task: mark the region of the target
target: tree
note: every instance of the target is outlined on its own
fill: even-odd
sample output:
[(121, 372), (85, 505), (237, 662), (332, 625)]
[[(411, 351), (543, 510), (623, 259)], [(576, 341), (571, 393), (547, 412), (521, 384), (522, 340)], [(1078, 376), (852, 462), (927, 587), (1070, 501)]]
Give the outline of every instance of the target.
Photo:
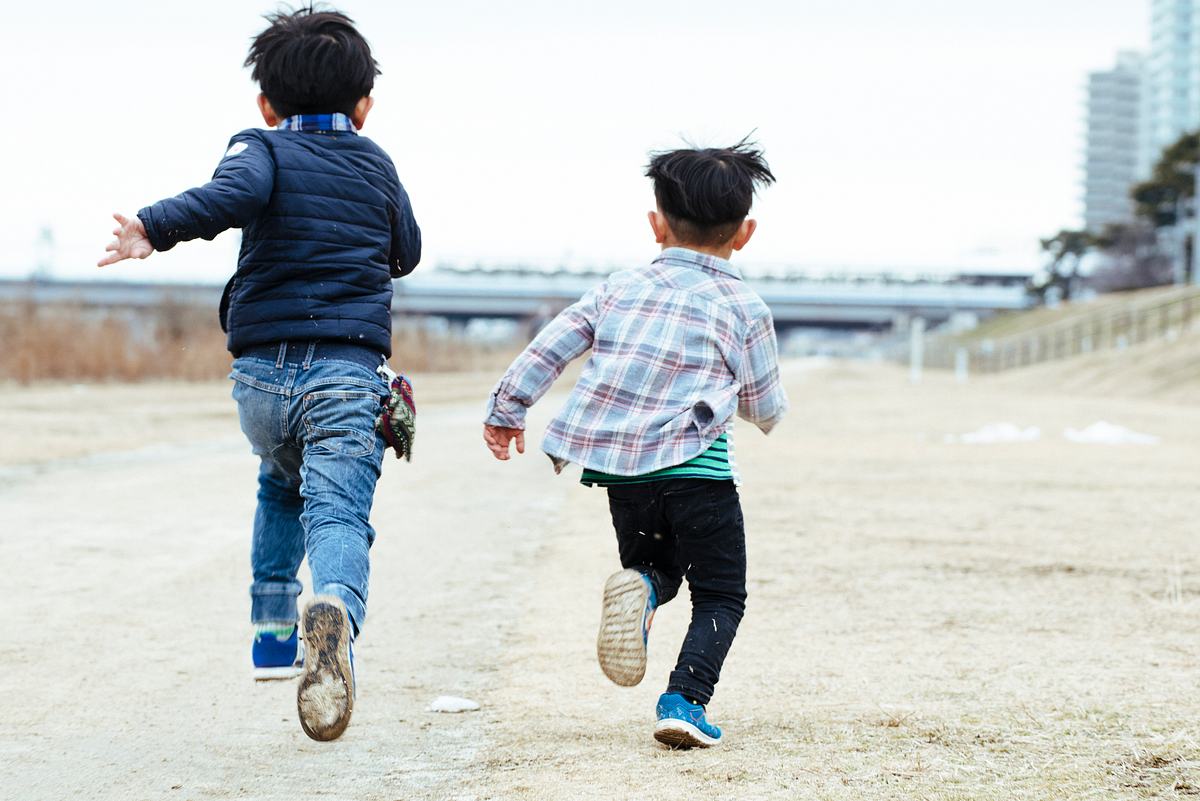
[(1132, 187), (1129, 193), (1135, 204), (1135, 219), (1129, 223), (1107, 226), (1101, 234), (1063, 229), (1053, 237), (1041, 240), (1041, 248), (1051, 258), (1044, 270), (1029, 280), (1027, 290), (1044, 304), (1052, 290), (1068, 301), (1080, 287), (1082, 262), (1089, 252), (1096, 252), (1104, 258), (1088, 281), (1089, 286), (1100, 291), (1114, 291), (1167, 284), (1187, 274), (1183, 267), (1191, 261), (1189, 255), (1195, 247), (1181, 228), (1176, 235), (1163, 235), (1162, 230), (1188, 223), (1188, 206), (1197, 209), (1196, 167), (1200, 162), (1200, 130), (1183, 136), (1164, 149), (1149, 179)]
[(1200, 160), (1200, 132), (1193, 132), (1181, 137), (1163, 151), (1150, 179), (1134, 186), (1131, 191), (1138, 217), (1148, 222), (1156, 230), (1175, 228), (1174, 242), (1168, 251), (1173, 254), (1173, 279), (1186, 281), (1196, 244), (1184, 226), (1189, 221), (1188, 206), (1192, 207), (1192, 216), (1196, 215), (1196, 170)]
[(1159, 249), (1156, 228), (1146, 220), (1139, 219), (1127, 224), (1111, 224), (1105, 227), (1104, 231), (1093, 239), (1094, 245), (1102, 257), (1101, 263), (1087, 279), (1088, 286), (1100, 292), (1114, 292), (1171, 284), (1173, 279), (1172, 260)]
[(1150, 222), (1156, 228), (1174, 226), (1178, 220), (1181, 204), (1196, 196), (1195, 166), (1200, 162), (1200, 131), (1183, 136), (1164, 150), (1153, 171), (1151, 178), (1134, 186), (1131, 191), (1137, 216)]
[(1040, 240), (1042, 250), (1050, 256), (1050, 261), (1043, 272), (1031, 278), (1027, 286), (1028, 291), (1037, 297), (1040, 302), (1045, 303), (1048, 295), (1052, 289), (1058, 289), (1059, 297), (1064, 301), (1069, 301), (1080, 284), (1080, 269), (1083, 258), (1094, 245), (1095, 240), (1091, 234), (1085, 230), (1062, 229), (1053, 237)]

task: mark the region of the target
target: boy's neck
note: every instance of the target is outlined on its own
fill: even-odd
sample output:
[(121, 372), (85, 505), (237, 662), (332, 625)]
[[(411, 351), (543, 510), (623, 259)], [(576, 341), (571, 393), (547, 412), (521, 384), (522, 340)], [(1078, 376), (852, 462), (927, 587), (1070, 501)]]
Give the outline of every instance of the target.
[(705, 246), (668, 240), (663, 242), (662, 247), (663, 251), (670, 248), (681, 248), (716, 257), (727, 261), (730, 260), (734, 251), (732, 245), (714, 246)]

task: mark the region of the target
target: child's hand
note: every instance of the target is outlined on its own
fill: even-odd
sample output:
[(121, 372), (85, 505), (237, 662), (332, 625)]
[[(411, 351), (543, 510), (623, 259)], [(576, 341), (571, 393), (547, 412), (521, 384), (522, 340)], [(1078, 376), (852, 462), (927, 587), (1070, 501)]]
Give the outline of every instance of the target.
[(116, 212), (113, 216), (120, 226), (112, 231), (117, 238), (107, 246), (106, 250), (109, 254), (98, 262), (98, 267), (103, 267), (130, 258), (143, 259), (149, 256), (154, 251), (143, 225), (137, 217), (130, 219)]
[(509, 444), (515, 440), (515, 446), (518, 453), (523, 454), (525, 449), (524, 444), (524, 431), (520, 429), (495, 426), (485, 424), (483, 433), (484, 441), (497, 460), (510, 460)]

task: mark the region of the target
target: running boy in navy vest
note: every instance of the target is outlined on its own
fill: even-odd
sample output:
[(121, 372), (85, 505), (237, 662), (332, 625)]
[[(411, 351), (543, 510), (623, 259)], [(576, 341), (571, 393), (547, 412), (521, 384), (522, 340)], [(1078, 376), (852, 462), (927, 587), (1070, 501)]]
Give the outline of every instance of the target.
[(686, 576), (692, 601), (692, 619), (675, 668), (657, 705), (656, 739), (672, 747), (713, 746), (721, 741), (721, 731), (704, 714), (745, 608), (745, 537), (729, 434), (735, 412), (768, 433), (785, 412), (787, 400), (779, 382), (776, 341), (771, 313), (728, 259), (748, 243), (757, 225), (748, 216), (755, 188), (775, 181), (759, 150), (745, 140), (732, 148), (672, 151), (654, 155), (646, 175), (653, 179), (657, 208), (648, 218), (662, 254), (648, 266), (617, 273), (555, 318), (512, 364), (492, 393), (484, 426), (484, 440), (497, 459), (508, 460), (510, 442), (523, 454), (525, 415), (572, 359), (592, 350), (565, 407), (548, 425), (542, 446), (559, 472), (568, 461), (583, 466), (582, 483), (607, 488), (622, 568), (606, 581), (597, 653), (604, 673), (618, 685), (633, 686), (645, 675), (648, 631), (655, 608), (674, 598)]
[[(232, 375), (242, 428), (261, 461), (252, 546), (251, 618), (256, 632), (251, 654), (257, 679), (302, 675), (297, 703), (302, 727), (312, 739), (333, 740), (347, 727), (354, 702), (353, 640), (365, 621), (370, 549), (375, 534), (368, 520), (385, 446), (374, 425), (389, 384), (378, 371), (391, 351), (391, 279), (411, 273), (420, 259), (421, 235), (392, 161), (378, 145), (357, 135), (372, 107), (371, 89), (379, 72), (367, 42), (343, 13), (305, 10), (268, 16), (269, 27), (254, 39), (246, 61), (261, 89), (257, 104), (270, 130), (252, 129), (234, 135), (210, 183), (142, 209), (134, 219), (114, 214), (119, 225), (102, 266), (167, 250), (180, 241), (211, 239), (228, 228), (243, 229), (238, 267), (222, 298), (219, 317), (234, 359)], [(303, 612), (304, 654), (298, 640), (298, 569), (307, 554), (315, 596)]]

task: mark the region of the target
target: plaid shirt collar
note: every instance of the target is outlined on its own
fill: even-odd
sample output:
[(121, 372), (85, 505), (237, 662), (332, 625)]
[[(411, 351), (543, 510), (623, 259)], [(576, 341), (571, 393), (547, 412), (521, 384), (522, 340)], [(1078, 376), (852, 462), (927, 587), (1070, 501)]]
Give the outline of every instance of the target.
[(655, 264), (666, 263), (678, 266), (694, 266), (699, 268), (724, 274), (739, 280), (743, 279), (741, 271), (728, 260), (680, 247), (665, 248), (654, 261)]
[(349, 117), (342, 113), (333, 113), (331, 114), (300, 114), (291, 116), (278, 123), (277, 129), (308, 132), (347, 132), (356, 134), (357, 130)]

